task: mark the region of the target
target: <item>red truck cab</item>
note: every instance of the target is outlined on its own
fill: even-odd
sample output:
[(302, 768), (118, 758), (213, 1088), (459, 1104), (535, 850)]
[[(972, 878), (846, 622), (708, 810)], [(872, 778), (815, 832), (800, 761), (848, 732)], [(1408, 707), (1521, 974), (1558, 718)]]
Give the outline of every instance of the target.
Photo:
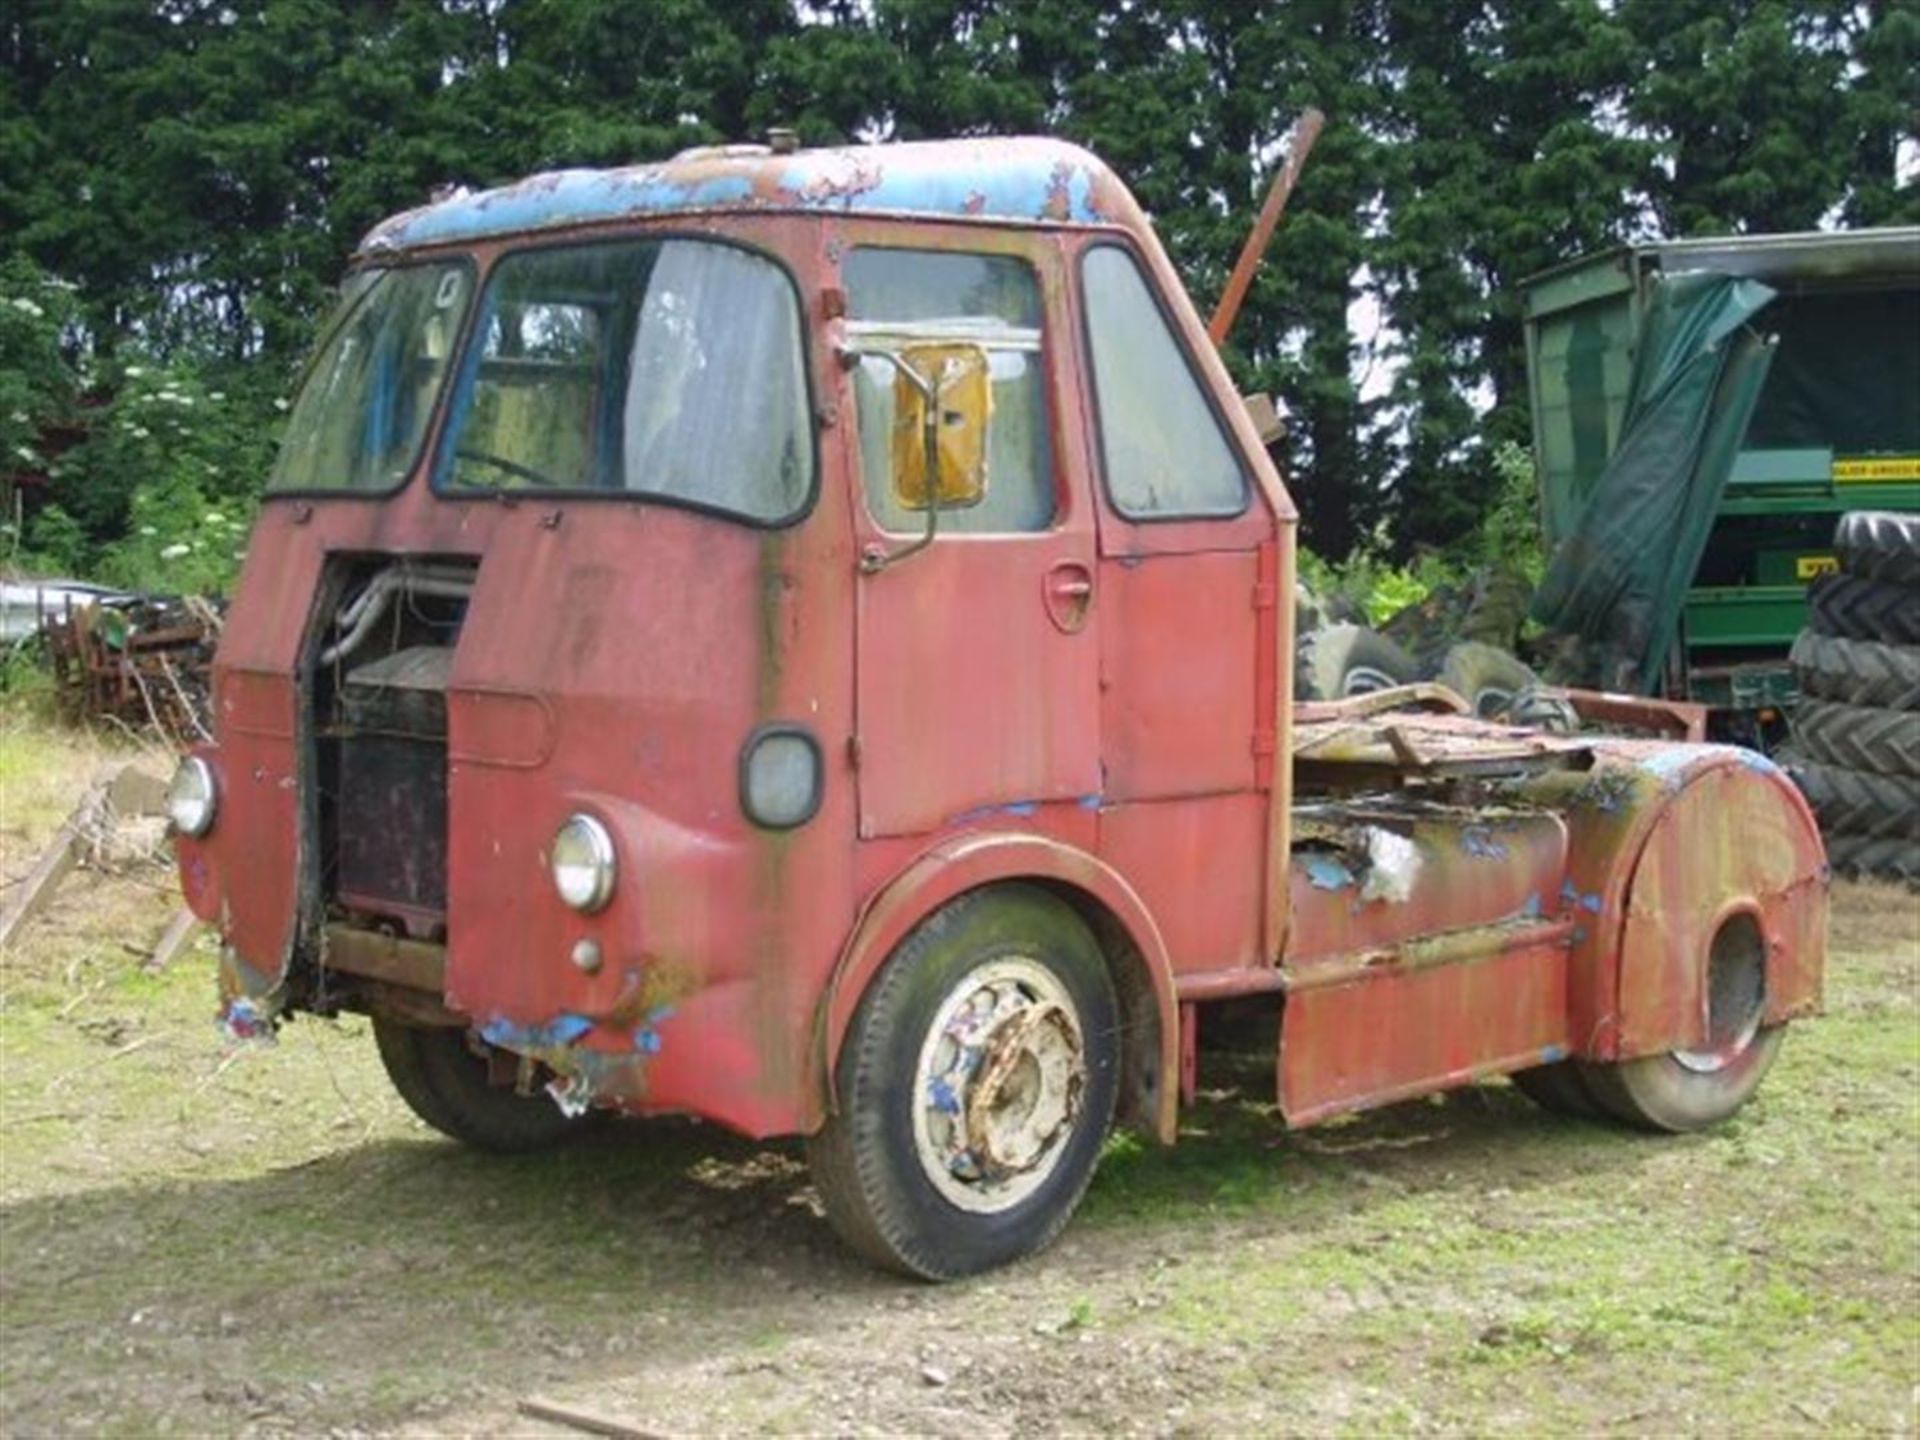
[(172, 797), (184, 893), (222, 937), (222, 1021), (248, 1035), (298, 1012), (367, 1012), (395, 1087), (428, 1124), (482, 1147), (550, 1144), (601, 1109), (692, 1113), (751, 1136), (804, 1135), (834, 1225), (869, 1257), (929, 1278), (979, 1271), (1043, 1245), (1073, 1212), (1115, 1118), (1169, 1142), (1208, 1005), (1246, 996), (1278, 1015), (1277, 1096), (1293, 1124), (1509, 1071), (1548, 1103), (1678, 1129), (1718, 1120), (1752, 1093), (1788, 1018), (1815, 1007), (1824, 946), (1825, 864), (1807, 807), (1765, 760), (1738, 750), (1541, 736), (1474, 722), (1432, 691), (1308, 710), (1290, 696), (1295, 511), (1147, 217), (1109, 169), (1073, 145), (1021, 138), (782, 153), (734, 146), (624, 170), (556, 172), (398, 215), (365, 238), (294, 407), (215, 663), (215, 741), (183, 763)]

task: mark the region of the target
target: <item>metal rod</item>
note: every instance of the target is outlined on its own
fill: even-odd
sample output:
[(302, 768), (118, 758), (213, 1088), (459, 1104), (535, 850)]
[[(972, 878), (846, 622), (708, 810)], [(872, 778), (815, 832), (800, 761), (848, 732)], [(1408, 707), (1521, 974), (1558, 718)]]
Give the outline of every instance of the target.
[(1307, 158), (1324, 124), (1324, 114), (1311, 106), (1301, 114), (1288, 134), (1286, 158), (1274, 181), (1232, 271), (1208, 327), (1208, 335), (1216, 346), (1222, 343), (1235, 320)]

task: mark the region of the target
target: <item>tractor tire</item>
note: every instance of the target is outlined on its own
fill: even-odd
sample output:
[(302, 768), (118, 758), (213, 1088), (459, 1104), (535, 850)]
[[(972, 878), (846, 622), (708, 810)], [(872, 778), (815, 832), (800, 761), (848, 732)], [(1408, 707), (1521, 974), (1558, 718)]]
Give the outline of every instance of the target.
[(1504, 718), (1512, 711), (1515, 700), (1522, 692), (1539, 689), (1542, 683), (1539, 676), (1509, 651), (1476, 641), (1465, 641), (1453, 646), (1447, 651), (1437, 677), (1439, 683), (1453, 690), (1468, 702), (1474, 715), (1484, 719)]
[(1864, 706), (1907, 711), (1920, 710), (1920, 646), (1902, 646), (1825, 636), (1804, 629), (1797, 637), (1789, 657), (1801, 689), (1808, 694)]
[(475, 1148), (496, 1153), (522, 1153), (546, 1149), (571, 1138), (596, 1119), (596, 1115), (567, 1116), (545, 1095), (522, 1096), (512, 1089), (490, 1083), (488, 1061), (470, 1048), (466, 1032), (457, 1028), (419, 1027), (376, 1016), (372, 1023), (379, 1056), (396, 1091), (419, 1118), (439, 1132)]
[(1837, 872), (1852, 878), (1878, 879), (1905, 883), (1908, 888), (1920, 890), (1920, 843), (1896, 838), (1872, 838), (1841, 833), (1825, 837), (1829, 865)]
[(807, 1148), (814, 1181), (831, 1225), (854, 1249), (881, 1266), (921, 1279), (942, 1280), (978, 1273), (1037, 1251), (1057, 1236), (1086, 1192), (1115, 1108), (1120, 1064), (1118, 1003), (1100, 945), (1076, 911), (1037, 885), (1005, 884), (969, 891), (922, 922), (893, 952), (862, 998), (844, 1040), (834, 1078), (836, 1105)]
[(1822, 576), (1808, 589), (1811, 629), (1824, 636), (1900, 644), (1920, 644), (1920, 590), (1849, 575)]
[(1835, 535), (1835, 548), (1844, 571), (1854, 576), (1908, 586), (1920, 586), (1920, 514), (1877, 511), (1853, 511), (1841, 516)]
[(1418, 678), (1418, 668), (1412, 657), (1394, 641), (1366, 626), (1336, 623), (1300, 636), (1296, 644), (1295, 699), (1306, 701), (1332, 701), (1412, 683)]
[(1920, 777), (1920, 723), (1912, 713), (1822, 700), (1802, 700), (1793, 710), (1790, 723), (1798, 750), (1818, 763), (1885, 776)]
[(1920, 780), (1820, 764), (1796, 755), (1782, 756), (1782, 766), (1801, 789), (1818, 818), (1824, 835), (1844, 834), (1865, 839), (1901, 839), (1920, 842)]

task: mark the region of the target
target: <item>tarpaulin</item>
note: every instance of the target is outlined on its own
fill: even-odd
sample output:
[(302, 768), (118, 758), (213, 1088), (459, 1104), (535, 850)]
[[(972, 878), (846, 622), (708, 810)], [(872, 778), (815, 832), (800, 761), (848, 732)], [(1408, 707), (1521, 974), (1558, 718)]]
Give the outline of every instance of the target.
[(1572, 530), (1553, 552), (1532, 606), (1533, 617), (1551, 630), (1580, 637), (1591, 661), (1584, 682), (1650, 694), (1672, 644), (1686, 589), (1700, 561), (1712, 522), (1770, 364), (1774, 347), (1747, 324), (1777, 293), (1758, 281), (1708, 272), (1688, 272), (1658, 282), (1636, 346), (1629, 390), (1617, 444)]

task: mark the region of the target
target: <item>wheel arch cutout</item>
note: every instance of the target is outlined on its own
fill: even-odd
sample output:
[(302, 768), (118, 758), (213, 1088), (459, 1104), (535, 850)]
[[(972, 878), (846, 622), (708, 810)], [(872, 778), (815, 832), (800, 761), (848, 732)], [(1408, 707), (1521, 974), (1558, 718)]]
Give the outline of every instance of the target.
[(1122, 1031), (1120, 1088), (1115, 1116), (1119, 1123), (1163, 1143), (1172, 1143), (1177, 1121), (1178, 1013), (1169, 958), (1159, 931), (1143, 901), (1121, 875), (1090, 854), (1046, 837), (1022, 833), (969, 835), (944, 842), (918, 857), (878, 890), (862, 908), (822, 998), (817, 1025), (817, 1087), (822, 1114), (837, 1103), (837, 1067), (856, 1009), (882, 967), (917, 925), (960, 896), (993, 885), (1018, 882), (1042, 888), (1070, 906), (1089, 928), (1105, 958), (1119, 1006)]

